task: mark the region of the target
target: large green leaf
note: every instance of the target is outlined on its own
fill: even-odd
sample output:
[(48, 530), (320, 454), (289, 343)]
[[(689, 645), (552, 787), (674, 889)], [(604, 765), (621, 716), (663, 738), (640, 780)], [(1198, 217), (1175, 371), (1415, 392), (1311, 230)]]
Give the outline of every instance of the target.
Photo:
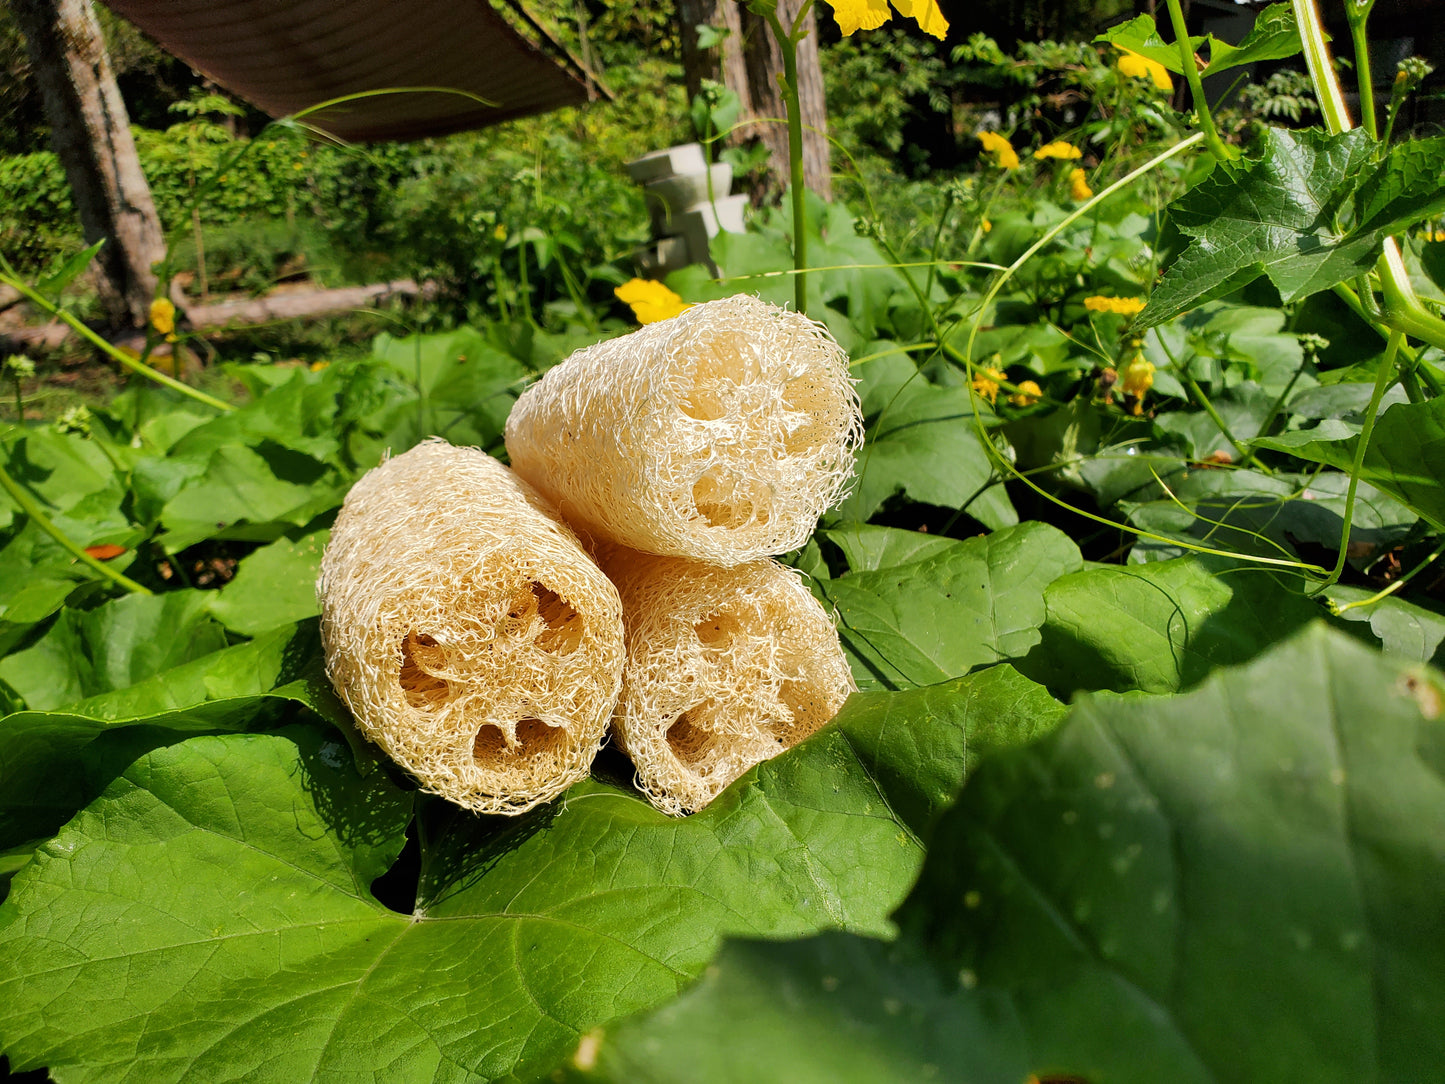
[[(414, 391), (418, 372), (426, 395), (424, 427), (427, 434), (438, 434), (457, 444), (474, 444), (489, 449), (499, 446), (508, 413), (528, 374), (519, 362), (487, 341), (477, 330), (465, 327), (450, 332), (394, 338), (386, 333), (378, 336), (373, 345), (374, 354), (388, 365), (396, 377)], [(419, 404), (410, 394), (394, 395), (382, 417), (382, 427), (391, 433), (407, 435), (407, 445), (416, 440)]]
[[(1389, 407), (1378, 420), (1362, 464), (1361, 477), (1380, 489), (1398, 498), (1437, 527), (1445, 527), (1445, 407), (1445, 399), (1435, 399), (1416, 404), (1406, 403)], [(1359, 438), (1340, 423), (1326, 423), (1318, 430), (1308, 430), (1255, 440), (1256, 447), (1285, 451), (1299, 458), (1351, 471)]]
[(376, 771), (358, 778), (344, 747), (307, 728), (278, 735), (205, 736), (154, 751), (135, 763), (19, 872), (0, 912), (0, 1045), (18, 1068), (44, 1064), (65, 1081), (303, 1079), (415, 1081), (536, 1078), (598, 1024), (666, 1000), (699, 975), (725, 934), (797, 936), (833, 926), (880, 934), (922, 862), (918, 834), (953, 790), (976, 749), (1008, 745), (1056, 722), (1059, 707), (1018, 676), (1002, 672), (940, 689), (861, 698), (837, 725), (751, 772), (697, 815), (672, 820), (623, 789), (588, 780), (551, 805), (503, 825), (454, 810), (429, 821), (415, 912), (397, 914), (378, 904), (369, 887), (400, 851), (411, 800)]
[(1369, 271), (1386, 237), (1445, 208), (1445, 140), (1414, 141), (1394, 147), (1378, 165), (1369, 164), (1376, 144), (1359, 128), (1332, 137), (1319, 132), (1267, 128), (1261, 146), (1261, 158), (1238, 171), (1217, 170), (1170, 207), (1176, 226), (1195, 240), (1169, 270), (1137, 322), (1138, 327), (1153, 327), (1197, 304), (1235, 291), (1265, 274), (1288, 303)]
[(932, 684), (962, 675), (975, 667), (1026, 654), (1038, 640), (1038, 629), (1044, 619), (1043, 588), (1055, 579), (1082, 566), (1079, 550), (1061, 531), (1041, 523), (1031, 522), (959, 543), (935, 555), (898, 566), (850, 574), (818, 585), (839, 613), (839, 633), (861, 687), (903, 688)]
[(1336, 584), (1326, 593), (1340, 620), (1365, 622), (1380, 641), (1384, 652), (1409, 661), (1426, 662), (1439, 666), (1442, 661), (1440, 646), (1445, 640), (1445, 614), (1404, 600), (1394, 595), (1378, 598), (1375, 592), (1358, 587)]
[(316, 583), (322, 553), (329, 538), (329, 530), (321, 530), (304, 536), (294, 543), (284, 537), (239, 561), (234, 579), (212, 595), (210, 612), (230, 630), (252, 636), (279, 625), (292, 623), (319, 614), (319, 606), (316, 597)]
[[(1340, 472), (1319, 472), (1312, 476), (1278, 473), (1267, 475), (1251, 470), (1195, 470), (1171, 482), (1170, 490), (1147, 502), (1121, 502), (1133, 525), (1161, 535), (1201, 543), (1213, 548), (1276, 558), (1287, 557), (1302, 544), (1337, 549), (1341, 540), (1349, 479)], [(1419, 520), (1416, 514), (1388, 494), (1363, 481), (1356, 488), (1350, 540), (1353, 547), (1365, 546), (1368, 553), (1406, 539)], [(1182, 548), (1143, 538), (1131, 552), (1131, 561), (1181, 555)]]
[[(1237, 47), (1209, 35), (1191, 36), (1189, 43), (1192, 54), (1207, 46), (1209, 59), (1203, 73), (1214, 75), (1226, 70), (1267, 60), (1283, 59), (1299, 52), (1301, 47), (1299, 34), (1290, 5), (1278, 2), (1258, 14), (1250, 31)], [(1176, 75), (1184, 74), (1178, 43), (1164, 41), (1159, 35), (1153, 17), (1140, 15), (1127, 22), (1112, 28), (1093, 40), (1126, 48), (1157, 62)]]
[(1278, 573), (1187, 557), (1141, 565), (1096, 567), (1056, 579), (1043, 591), (1047, 613), (1037, 645), (1017, 667), (1061, 697), (1081, 690), (1173, 692), (1195, 685), (1219, 667), (1242, 663), (1323, 614), (1321, 608), (1275, 580)]
[(822, 536), (839, 547), (843, 552), (850, 571), (859, 572), (891, 567), (938, 554), (951, 549), (960, 543), (959, 539), (869, 524), (851, 523), (821, 531)]
[(858, 453), (855, 487), (838, 509), (840, 519), (865, 521), (890, 497), (899, 492), (918, 502), (963, 510), (987, 527), (996, 528), (1017, 523), (1017, 515), (1001, 485), (997, 485), (991, 462), (976, 430), (975, 403), (967, 388), (936, 386), (923, 377), (908, 359), (893, 356), (865, 366), (865, 411), (871, 418), (865, 443)]
[(66, 609), (35, 644), (0, 660), (0, 678), (18, 692), (33, 710), (50, 710), (139, 682), (162, 671), (227, 647), (223, 629), (206, 615), (211, 594), (197, 591), (179, 591), (158, 595), (133, 595), (116, 599), (86, 613)]
[(941, 684), (896, 692), (861, 692), (849, 699), (836, 721), (865, 767), (877, 778), (895, 813), (916, 835), (924, 835), (940, 812), (952, 801), (959, 784), (987, 751), (1035, 739), (1058, 725), (1066, 710), (1041, 687), (1003, 663)]
[(840, 1081), (1065, 1079), (1120, 1083), (1306, 1080), (1316, 1084), (1435, 1080), (1445, 1049), (1445, 910), (1445, 725), (1439, 676), (1399, 664), (1318, 625), (1241, 669), (1219, 673), (1192, 693), (1171, 697), (1093, 695), (1079, 704), (1061, 729), (1037, 743), (986, 758), (938, 826), (922, 877), (898, 916), (903, 935), (895, 946), (834, 934), (784, 946), (742, 943), (723, 955), (700, 983), (669, 1007), (587, 1037), (572, 1057), (587, 1079), (618, 1081)]
[(346, 718), (320, 671), (315, 623), (296, 629), (280, 628), (249, 643), (219, 651), (151, 677), (132, 686), (78, 702), (64, 711), (20, 711), (0, 719), (0, 849), (50, 835), (144, 749), (179, 740), (189, 734), (240, 730), (273, 720), (278, 710), (297, 703), (337, 722)]
[(167, 531), (162, 542), (174, 553), (206, 538), (234, 538), (271, 541), (293, 528), (305, 525), (322, 512), (340, 505), (350, 481), (312, 458), (277, 447), (257, 451), (245, 446), (223, 446), (212, 453), (202, 474), (179, 491), (162, 509), (161, 522)]

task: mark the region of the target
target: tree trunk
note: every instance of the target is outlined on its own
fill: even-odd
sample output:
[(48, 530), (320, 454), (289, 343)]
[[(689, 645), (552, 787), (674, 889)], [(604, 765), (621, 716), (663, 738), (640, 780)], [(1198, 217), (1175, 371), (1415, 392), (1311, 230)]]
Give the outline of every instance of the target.
[[(697, 95), (704, 79), (714, 80), (739, 94), (742, 105), (741, 115), (745, 118), (753, 116), (746, 66), (743, 53), (743, 33), (740, 4), (732, 0), (678, 0), (678, 15), (685, 86), (689, 101)], [(711, 26), (729, 31), (719, 47), (702, 51), (698, 46), (697, 25)]]
[(23, 34), (50, 127), (53, 147), (65, 169), (87, 244), (106, 239), (98, 257), (98, 288), (109, 319), (117, 326), (144, 326), (157, 282), (151, 266), (165, 257), (164, 237), (148, 186), (141, 168), (124, 107), (90, 0), (11, 0), (11, 9)]
[[(827, 137), (826, 109), (817, 40), (815, 6), (806, 15), (807, 36), (798, 44), (797, 60), (803, 139), (804, 185), (827, 200), (832, 198), (830, 155)], [(742, 15), (744, 48), (753, 115), (760, 118), (786, 119), (786, 107), (779, 82), (784, 69), (781, 50), (765, 20), (743, 9)], [(772, 172), (785, 185), (789, 178), (788, 134), (786, 122), (757, 124), (757, 135), (769, 149)], [(804, 0), (778, 0), (777, 14), (784, 27), (791, 27)]]
[[(742, 120), (761, 122), (741, 125), (727, 141), (734, 145), (758, 138), (768, 149), (772, 183), (753, 195), (759, 199), (770, 187), (774, 195), (788, 183), (789, 164), (786, 109), (778, 82), (783, 72), (782, 54), (765, 20), (748, 12), (737, 0), (679, 0), (678, 7), (685, 84), (690, 98), (698, 93), (703, 79), (717, 80), (740, 96)], [(804, 170), (806, 187), (831, 200), (831, 171), (826, 129), (826, 112), (814, 16), (811, 12), (805, 21), (810, 31), (797, 48), (801, 107), (804, 130)], [(711, 50), (698, 49), (696, 27), (701, 24), (729, 30), (721, 46)], [(791, 26), (802, 0), (779, 0), (778, 15), (785, 26)]]

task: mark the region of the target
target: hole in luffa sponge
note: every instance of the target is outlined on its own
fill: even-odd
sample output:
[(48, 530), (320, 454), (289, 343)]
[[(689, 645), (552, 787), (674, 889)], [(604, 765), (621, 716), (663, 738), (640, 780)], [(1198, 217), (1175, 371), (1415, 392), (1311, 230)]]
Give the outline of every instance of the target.
[(569, 654), (579, 646), (585, 631), (585, 626), (578, 612), (556, 592), (535, 580), (513, 593), (506, 612), (499, 624), (502, 632), (531, 642), (541, 650), (562, 655)]
[(666, 732), (666, 742), (678, 760), (691, 767), (704, 760), (715, 742), (715, 735), (695, 724), (690, 711), (682, 713)]
[(706, 471), (693, 486), (692, 494), (697, 514), (709, 527), (736, 530), (754, 522), (764, 524), (768, 521), (767, 502), (758, 499), (750, 484), (718, 466)]
[(411, 631), (403, 639), (400, 646), (401, 664), (399, 683), (408, 704), (420, 710), (435, 711), (445, 706), (451, 698), (451, 685), (434, 673), (444, 664), (444, 651), (433, 637)]
[(567, 742), (563, 728), (552, 726), (538, 718), (524, 718), (516, 723), (514, 743), (509, 744), (504, 730), (496, 724), (483, 724), (478, 730), (473, 742), (472, 755), (479, 767), (496, 769), (517, 758), (531, 758), (558, 753)]
[(741, 632), (741, 623), (736, 615), (729, 613), (718, 613), (705, 618), (695, 624), (694, 628), (700, 643), (712, 647), (726, 647), (733, 637)]

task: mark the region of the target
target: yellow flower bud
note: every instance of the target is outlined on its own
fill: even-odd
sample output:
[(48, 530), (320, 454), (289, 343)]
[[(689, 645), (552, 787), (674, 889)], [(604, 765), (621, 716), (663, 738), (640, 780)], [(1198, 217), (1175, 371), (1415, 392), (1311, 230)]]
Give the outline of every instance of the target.
[(1042, 146), (1033, 152), (1033, 157), (1038, 160), (1048, 159), (1067, 160), (1074, 160), (1082, 157), (1082, 151), (1065, 141), (1054, 141)]
[(174, 305), (168, 298), (157, 298), (151, 302), (149, 314), (150, 322), (155, 331), (162, 335), (168, 335), (174, 331), (176, 310)]
[(1010, 401), (1014, 406), (1027, 407), (1036, 404), (1043, 395), (1040, 387), (1034, 380), (1026, 380), (1018, 383), (1016, 393), (1010, 397)]

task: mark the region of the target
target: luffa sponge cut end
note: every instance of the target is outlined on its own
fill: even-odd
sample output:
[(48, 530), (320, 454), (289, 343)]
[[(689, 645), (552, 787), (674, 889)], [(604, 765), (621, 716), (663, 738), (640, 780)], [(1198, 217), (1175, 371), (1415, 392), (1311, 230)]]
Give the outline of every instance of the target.
[(346, 498), (322, 561), (318, 590), (328, 677), (365, 735), (416, 778), (424, 789), (477, 812), (517, 814), (552, 798), (586, 774), (602, 742), (618, 695), (624, 655), (619, 595), (553, 511), (510, 470), (483, 452), (433, 440), (383, 463), (358, 481)]
[(790, 551), (808, 540), (821, 514), (841, 497), (851, 477), (863, 430), (859, 400), (849, 375), (847, 355), (820, 324), (750, 296), (741, 295), (693, 306), (681, 314), (574, 353), (519, 397), (506, 426), (506, 444), (513, 468), (538, 489), (583, 536), (649, 553), (685, 557), (730, 566)]
[(831, 620), (796, 573), (769, 559), (728, 568), (617, 549), (600, 554), (603, 566), (618, 587), (624, 609), (628, 657), (614, 727), (618, 742), (635, 764), (638, 785), (655, 806), (675, 816), (701, 809), (747, 770), (793, 746), (830, 721), (856, 687)]

